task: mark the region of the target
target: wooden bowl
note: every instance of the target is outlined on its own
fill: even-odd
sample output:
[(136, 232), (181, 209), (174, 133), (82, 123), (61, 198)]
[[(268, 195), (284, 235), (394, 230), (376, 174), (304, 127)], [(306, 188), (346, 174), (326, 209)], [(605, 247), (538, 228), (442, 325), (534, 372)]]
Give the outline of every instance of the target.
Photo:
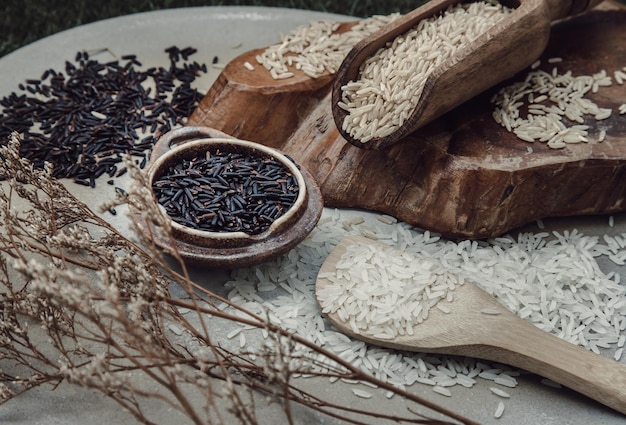
[(304, 239), (313, 229), (320, 217), (323, 207), (322, 195), (317, 184), (308, 172), (302, 169), (288, 157), (277, 150), (254, 142), (237, 139), (213, 129), (202, 127), (184, 127), (165, 134), (154, 147), (146, 172), (150, 186), (165, 174), (170, 167), (183, 161), (205, 156), (207, 152), (240, 153), (253, 157), (270, 157), (279, 163), (294, 176), (298, 184), (298, 191), (296, 199), (290, 207), (264, 230), (254, 235), (243, 231), (210, 231), (184, 225), (174, 220), (161, 208), (171, 223), (172, 239), (168, 240), (156, 237), (155, 244), (167, 250), (175, 249), (186, 262), (218, 268), (230, 269), (250, 266), (271, 260), (287, 252)]

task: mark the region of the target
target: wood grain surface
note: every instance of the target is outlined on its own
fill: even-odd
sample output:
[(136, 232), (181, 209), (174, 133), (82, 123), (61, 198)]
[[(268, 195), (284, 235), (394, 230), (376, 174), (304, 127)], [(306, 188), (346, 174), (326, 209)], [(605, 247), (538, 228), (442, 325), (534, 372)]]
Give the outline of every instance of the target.
[[(560, 150), (550, 149), (543, 144), (523, 142), (493, 121), (490, 97), (501, 85), (495, 87), (470, 100), (390, 147), (378, 150), (365, 150), (349, 144), (340, 136), (333, 119), (330, 100), (333, 75), (326, 75), (314, 80), (300, 74), (291, 79), (275, 81), (259, 66), (252, 72), (243, 67), (245, 62), (255, 63), (256, 50), (243, 54), (228, 64), (189, 120), (188, 124), (208, 126), (239, 138), (259, 142), (278, 149), (291, 156), (311, 173), (320, 186), (326, 206), (357, 208), (386, 213), (404, 221), (449, 237), (482, 238), (499, 235), (525, 224), (547, 217), (617, 213), (626, 210), (626, 115), (617, 114), (617, 108), (626, 101), (626, 85), (614, 85), (588, 97), (602, 107), (610, 107), (615, 111), (610, 119), (598, 122), (592, 117), (584, 123), (590, 126), (590, 139), (604, 129), (608, 135), (603, 143), (570, 145)], [(604, 69), (610, 74), (626, 65), (626, 10), (598, 10), (554, 25), (543, 59), (558, 56), (564, 60), (557, 65), (561, 73), (571, 70), (574, 75), (589, 75)], [(554, 66), (543, 60), (543, 69), (550, 71)], [(525, 71), (502, 84), (523, 78)]]

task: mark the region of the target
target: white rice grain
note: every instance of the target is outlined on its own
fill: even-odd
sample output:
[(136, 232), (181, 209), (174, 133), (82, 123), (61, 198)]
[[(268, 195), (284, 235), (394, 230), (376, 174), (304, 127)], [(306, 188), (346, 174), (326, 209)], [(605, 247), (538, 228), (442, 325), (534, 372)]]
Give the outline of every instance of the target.
[(359, 397), (362, 398), (368, 399), (373, 397), (373, 394), (367, 391), (361, 389), (355, 388), (353, 390), (352, 388), (353, 395), (354, 394)]
[(494, 379), (494, 383), (511, 388), (515, 388), (518, 384), (517, 380), (514, 378), (508, 375), (504, 374), (500, 374)]
[[(611, 86), (612, 82), (607, 73), (603, 70), (591, 76), (582, 76), (574, 77), (570, 71), (561, 74), (556, 67), (550, 73), (536, 68), (532, 69), (524, 79), (501, 89), (492, 99), (495, 109), (492, 114), (494, 120), (508, 131), (514, 133), (520, 140), (528, 142), (546, 142), (547, 146), (554, 149), (561, 149), (572, 143), (589, 143), (588, 126), (581, 125), (587, 115), (591, 115), (598, 121), (609, 119), (613, 111), (608, 108), (601, 108), (585, 96), (589, 93), (597, 92), (601, 87)], [(565, 126), (564, 119), (579, 124)], [(603, 141), (607, 132), (601, 132), (598, 141)], [(561, 62), (553, 58), (548, 60), (549, 63)], [(626, 106), (623, 112), (620, 108), (619, 113), (626, 113)], [(521, 114), (526, 109), (526, 115)]]
[(446, 314), (449, 314), (451, 310), (450, 309), (450, 308), (443, 304), (439, 303), (437, 303), (436, 306), (440, 311)]
[(500, 397), (505, 398), (510, 398), (510, 394), (505, 391), (500, 389), (496, 387), (491, 387), (489, 388), (492, 393)]
[(494, 1), (489, 0), (462, 4), (452, 5), (441, 14), (422, 20), (413, 28), (388, 43), (365, 60), (362, 64), (357, 78), (342, 87), (342, 100), (338, 105), (348, 113), (341, 127), (356, 140), (366, 144), (370, 139), (385, 137), (400, 128), (415, 108), (421, 96), (422, 91), (428, 77), (443, 61), (461, 52), (488, 29), (510, 13), (510, 9)]
[(448, 389), (437, 385), (433, 387), (433, 391), (439, 394), (447, 397), (451, 397), (452, 395), (451, 391)]
[(502, 417), (504, 413), (505, 407), (503, 402), (501, 401), (500, 401), (497, 406), (496, 410), (494, 414), (494, 417), (498, 419)]

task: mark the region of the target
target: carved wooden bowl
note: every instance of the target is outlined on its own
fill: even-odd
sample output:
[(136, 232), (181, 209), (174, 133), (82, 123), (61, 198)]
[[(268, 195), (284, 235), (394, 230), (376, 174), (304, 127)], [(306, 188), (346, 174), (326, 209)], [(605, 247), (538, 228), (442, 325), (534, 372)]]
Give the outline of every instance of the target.
[(251, 233), (244, 231), (218, 230), (214, 231), (183, 224), (167, 215), (163, 206), (161, 209), (171, 224), (171, 240), (157, 236), (155, 242), (167, 250), (175, 249), (186, 262), (213, 267), (230, 269), (250, 266), (271, 260), (290, 250), (308, 235), (319, 219), (323, 206), (322, 197), (317, 184), (306, 170), (302, 169), (288, 157), (275, 149), (249, 141), (237, 139), (210, 128), (192, 126), (173, 130), (162, 137), (153, 149), (150, 162), (146, 169), (148, 181), (151, 186), (158, 180), (173, 166), (187, 160), (206, 157), (207, 152), (238, 153), (254, 158), (271, 158), (293, 175), (298, 184), (297, 196), (289, 208), (262, 231)]

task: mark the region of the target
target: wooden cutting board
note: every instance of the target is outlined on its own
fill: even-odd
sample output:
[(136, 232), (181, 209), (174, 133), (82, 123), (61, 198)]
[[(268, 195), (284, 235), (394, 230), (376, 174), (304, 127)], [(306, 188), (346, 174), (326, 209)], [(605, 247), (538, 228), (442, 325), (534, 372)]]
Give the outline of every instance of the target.
[[(349, 144), (339, 135), (332, 117), (330, 99), (331, 74), (312, 80), (301, 74), (289, 80), (274, 81), (263, 69), (252, 72), (243, 67), (245, 62), (255, 63), (256, 50), (244, 54), (228, 64), (189, 120), (188, 125), (201, 125), (211, 127), (236, 137), (262, 143), (281, 150), (308, 169), (320, 185), (326, 206), (358, 208), (386, 213), (404, 221), (449, 237), (480, 238), (495, 236), (542, 218), (577, 215), (610, 214), (626, 210), (626, 115), (618, 115), (617, 108), (626, 101), (626, 85), (614, 84), (588, 97), (601, 107), (610, 107), (615, 111), (608, 120), (597, 122), (592, 118), (586, 122), (592, 139), (603, 129), (607, 133), (603, 143), (570, 145), (560, 150), (549, 149), (544, 143), (525, 143), (495, 123), (491, 116), (493, 109), (489, 99), (500, 86), (475, 98), (408, 137), (400, 143), (384, 150), (365, 150)], [(555, 66), (547, 63), (547, 58), (562, 57), (564, 62), (557, 64), (561, 74), (570, 69), (574, 75), (590, 75), (604, 69), (610, 74), (626, 66), (626, 9), (616, 10), (595, 10), (586, 15), (555, 25), (542, 61), (544, 70), (550, 70)], [(525, 70), (504, 85), (524, 77)]]

